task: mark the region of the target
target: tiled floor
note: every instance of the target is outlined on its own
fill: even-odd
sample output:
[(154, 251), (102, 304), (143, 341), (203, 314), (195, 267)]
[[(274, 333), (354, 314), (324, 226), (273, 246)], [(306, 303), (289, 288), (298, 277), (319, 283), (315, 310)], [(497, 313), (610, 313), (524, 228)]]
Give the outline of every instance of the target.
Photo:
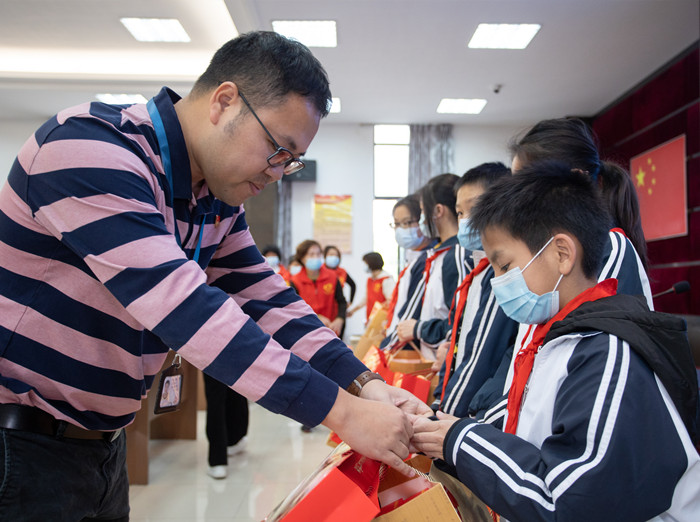
[(150, 456), (149, 484), (145, 486), (132, 486), (130, 490), (131, 522), (179, 521), (198, 522), (232, 521), (237, 522), (259, 522), (305, 477), (315, 469), (331, 450), (326, 444), (328, 429), (319, 426), (310, 433), (301, 432), (299, 424), (284, 417), (273, 414), (251, 403), (247, 452), (229, 458), (229, 473), (226, 479), (216, 480), (206, 475), (208, 446), (204, 432), (204, 412), (198, 412), (197, 441), (151, 441)]

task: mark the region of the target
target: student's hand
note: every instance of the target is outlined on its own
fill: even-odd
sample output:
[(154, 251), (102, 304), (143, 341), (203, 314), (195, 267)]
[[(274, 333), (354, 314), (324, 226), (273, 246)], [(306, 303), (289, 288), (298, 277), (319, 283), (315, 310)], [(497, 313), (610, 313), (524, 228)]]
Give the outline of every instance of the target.
[(450, 342), (442, 342), (438, 347), (436, 351), (436, 359), (433, 363), (430, 370), (434, 373), (439, 373), (444, 363), (446, 356), (448, 350), (450, 346)]
[(344, 322), (343, 318), (338, 317), (332, 321), (329, 325), (329, 328), (338, 336), (340, 336), (340, 333), (342, 329)]
[(417, 320), (413, 319), (411, 319), (400, 322), (397, 327), (397, 333), (398, 337), (401, 342), (406, 342), (410, 341), (414, 339), (414, 335), (413, 333)]
[(415, 471), (403, 461), (409, 456), (408, 446), (413, 433), (412, 424), (401, 410), (395, 406), (383, 402), (355, 397), (340, 388), (336, 401), (323, 424), (337, 433), (341, 439), (362, 455), (385, 463), (408, 477), (415, 477)]
[(443, 444), (448, 431), (459, 418), (437, 411), (438, 421), (431, 420), (423, 416), (409, 415), (414, 431), (411, 439), (410, 446), (411, 451), (416, 451), (421, 452), (433, 458), (444, 459), (443, 452)]
[(362, 388), (360, 395), (363, 398), (392, 404), (396, 406), (406, 413), (418, 415), (432, 414), (432, 411), (428, 405), (421, 401), (414, 395), (408, 391), (394, 386), (389, 385), (380, 380), (373, 380), (366, 383)]

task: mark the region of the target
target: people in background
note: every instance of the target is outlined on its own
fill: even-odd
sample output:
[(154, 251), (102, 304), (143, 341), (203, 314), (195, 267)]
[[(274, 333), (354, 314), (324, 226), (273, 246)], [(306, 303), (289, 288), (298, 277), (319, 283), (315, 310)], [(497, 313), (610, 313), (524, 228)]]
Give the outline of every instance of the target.
[[(459, 245), (457, 237), (458, 223), (455, 208), (456, 198), (454, 192), (454, 186), (459, 177), (453, 174), (443, 174), (430, 179), (420, 192), (422, 214), (420, 223), (422, 234), (426, 237), (434, 238), (439, 242), (429, 250), (424, 271), (425, 292), (419, 320), (411, 319), (402, 321), (397, 327), (398, 337), (401, 342), (420, 341), (420, 348), (424, 357), (430, 360), (435, 360), (438, 346), (447, 339), (449, 332), (448, 316), (452, 298), (458, 284), (473, 267), (470, 259), (466, 259), (466, 250)], [(423, 323), (433, 319), (440, 319), (440, 322)]]
[(288, 267), (290, 274), (290, 276), (294, 276), (298, 274), (303, 268), (303, 266), (297, 258), (295, 254), (289, 258)]
[(339, 335), (345, 321), (347, 306), (347, 302), (344, 297), (341, 284), (335, 272), (323, 266), (323, 258), (320, 244), (313, 240), (305, 240), (298, 245), (296, 251), (296, 257), (304, 268), (291, 278), (291, 285), (317, 315), (323, 324), (332, 330), (335, 334)]
[(392, 294), (395, 284), (393, 277), (387, 272), (383, 270), (384, 262), (382, 256), (376, 252), (365, 253), (362, 259), (365, 264), (365, 270), (369, 275), (367, 280), (365, 297), (358, 303), (348, 310), (348, 316), (352, 315), (355, 311), (365, 308), (365, 313), (367, 322), (376, 303), (388, 305), (388, 302)]
[(327, 268), (335, 272), (343, 287), (348, 286), (349, 290), (349, 303), (353, 303), (356, 293), (356, 283), (343, 267), (340, 266), (342, 259), (341, 251), (335, 245), (328, 245), (323, 249), (324, 264)]
[(287, 268), (281, 263), (281, 253), (279, 248), (275, 245), (267, 245), (261, 252), (272, 269), (273, 271), (281, 276), (288, 285), (291, 278), (291, 275)]
[(650, 312), (643, 297), (616, 293), (616, 279), (599, 280), (611, 218), (590, 175), (571, 171), (569, 163), (533, 163), (517, 175), (499, 181), (487, 191), (471, 212), (471, 222), (478, 231), (495, 276), (491, 282), (498, 302), (513, 321), (534, 323), (534, 335), (516, 357), (515, 374), (509, 395), (505, 431), (469, 418), (459, 419), (438, 412), (437, 421), (415, 416), (413, 446), (437, 460), (435, 465), (454, 475), (493, 510), (510, 521), (561, 520), (694, 520), (700, 511), (700, 457), (693, 444), (697, 442), (698, 384), (683, 319)]
[(205, 431), (209, 445), (208, 452), (208, 475), (216, 479), (226, 478), (228, 474), (228, 458), (239, 454), (246, 450), (247, 442), (247, 435), (249, 424), (249, 412), (247, 399), (219, 381), (204, 373), (204, 386), (207, 403)]
[(420, 315), (425, 287), (424, 280), (424, 272), (428, 249), (435, 244), (435, 240), (423, 235), (420, 229), (419, 224), (421, 213), (420, 200), (417, 195), (413, 194), (398, 200), (393, 209), (393, 221), (391, 225), (395, 232), (395, 238), (398, 245), (403, 250), (405, 258), (405, 265), (400, 272), (389, 302), (387, 313), (386, 336), (379, 346), (383, 349), (389, 350), (399, 346), (397, 327), (402, 321), (410, 319), (418, 319)]
[(55, 520), (57, 512), (64, 520), (127, 520), (129, 512), (124, 427), (131, 423), (171, 348), (199, 369), (262, 406), (308, 425), (324, 423), (359, 452), (411, 474), (404, 461), (412, 428), (402, 409), (424, 408), (410, 393), (387, 385), (355, 358), (352, 352), (270, 268), (255, 245), (245, 221), (242, 203), (267, 185), (303, 168), (302, 159), (328, 110), (331, 95), (325, 70), (304, 45), (272, 32), (246, 33), (223, 45), (184, 99), (166, 87), (146, 104), (112, 105), (94, 102), (67, 109), (43, 125), (20, 150), (0, 196), (0, 257), (3, 261), (0, 277), (0, 425), (4, 442), (0, 447), (0, 462), (12, 462), (12, 484), (0, 497), (0, 512), (6, 520)]

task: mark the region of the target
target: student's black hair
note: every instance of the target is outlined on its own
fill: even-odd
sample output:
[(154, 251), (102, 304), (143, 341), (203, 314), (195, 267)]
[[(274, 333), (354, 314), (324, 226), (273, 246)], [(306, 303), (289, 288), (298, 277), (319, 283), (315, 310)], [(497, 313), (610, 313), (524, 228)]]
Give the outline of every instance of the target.
[(384, 267), (384, 262), (382, 257), (379, 253), (375, 252), (371, 252), (364, 255), (362, 259), (368, 266), (372, 270), (380, 270)]
[(581, 170), (588, 174), (600, 188), (604, 200), (615, 225), (623, 229), (635, 248), (645, 268), (647, 267), (647, 249), (642, 228), (638, 197), (632, 180), (627, 171), (619, 165), (600, 159), (596, 137), (586, 123), (577, 118), (562, 118), (541, 121), (531, 128), (526, 134), (510, 143), (510, 151), (523, 167), (532, 162), (550, 159), (565, 162), (570, 168)]
[(327, 245), (323, 250), (323, 254), (324, 258), (327, 256), (330, 250), (334, 250), (338, 252), (338, 255), (339, 259), (342, 259), (342, 254), (340, 250), (337, 246), (333, 245)]
[(280, 249), (275, 245), (267, 245), (261, 251), (262, 255), (265, 256), (269, 253), (273, 253), (280, 259), (282, 259), (282, 257)]
[(403, 206), (407, 208), (412, 219), (416, 220), (416, 221), (420, 219), (421, 210), (420, 207), (420, 201), (419, 196), (415, 194), (411, 194), (397, 201), (393, 208), (393, 212), (399, 207)]
[(209, 92), (225, 81), (230, 81), (236, 84), (254, 108), (272, 106), (282, 102), (288, 94), (295, 93), (309, 98), (323, 118), (328, 114), (331, 101), (331, 93), (327, 75), (323, 67), (307, 47), (296, 41), (270, 31), (257, 31), (243, 34), (223, 45), (214, 55), (208, 67), (195, 83), (192, 90), (192, 96), (196, 97)]
[[(425, 222), (431, 234), (431, 237), (437, 237), (438, 232), (432, 220), (434, 209), (437, 204), (441, 204), (445, 206), (452, 215), (455, 221), (457, 220), (456, 209), (455, 211), (456, 199), (454, 191), (454, 187), (459, 178), (456, 174), (446, 173), (431, 178), (420, 190), (420, 197), (422, 204), (423, 213), (425, 216)], [(443, 240), (447, 238), (440, 238)]]
[(466, 184), (478, 183), (485, 189), (502, 177), (511, 174), (511, 169), (501, 162), (487, 162), (470, 169), (458, 179), (454, 186), (454, 192), (456, 196), (459, 189)]
[(524, 168), (521, 175), (506, 177), (499, 180), (486, 190), (471, 210), (470, 219), (473, 227), (481, 233), (490, 227), (500, 227), (513, 237), (524, 242), (533, 254), (539, 251), (553, 235), (563, 232), (575, 236), (582, 248), (582, 271), (587, 278), (596, 278), (600, 270), (611, 220), (599, 192), (592, 182), (589, 176), (579, 171), (572, 171), (566, 163), (553, 161), (534, 163)]

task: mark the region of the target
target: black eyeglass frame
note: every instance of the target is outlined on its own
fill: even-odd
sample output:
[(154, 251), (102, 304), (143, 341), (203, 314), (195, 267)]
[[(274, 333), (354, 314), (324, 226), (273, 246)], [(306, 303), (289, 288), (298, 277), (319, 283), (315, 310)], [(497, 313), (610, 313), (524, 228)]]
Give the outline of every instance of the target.
[[(241, 91), (239, 89), (238, 93), (244, 103), (261, 126), (272, 142), (276, 149), (267, 159), (268, 166), (275, 168), (280, 166), (284, 166), (283, 170), (286, 175), (298, 172), (305, 168), (304, 162), (299, 158), (295, 158), (293, 153), (286, 148), (279, 145), (269, 131), (262, 122), (249, 103)], [(288, 154), (289, 159), (285, 159), (280, 161), (273, 161), (275, 157), (281, 155), (287, 157)]]

